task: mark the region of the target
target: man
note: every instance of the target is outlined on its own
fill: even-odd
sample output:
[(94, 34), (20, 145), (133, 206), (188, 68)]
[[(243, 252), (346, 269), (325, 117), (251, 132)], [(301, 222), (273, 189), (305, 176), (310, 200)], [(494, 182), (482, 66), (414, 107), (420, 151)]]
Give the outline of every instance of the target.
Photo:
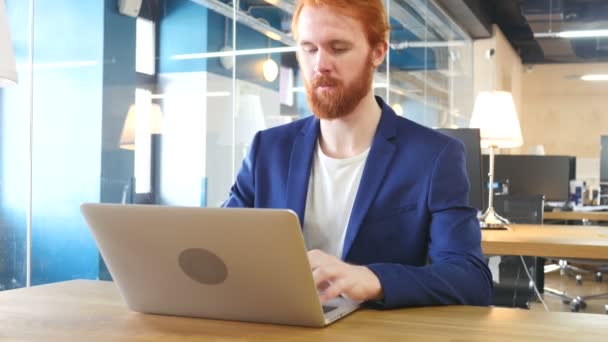
[(231, 207), (288, 208), (299, 214), (314, 279), (321, 292), (322, 301), (341, 295), (382, 308), (410, 306), (460, 304), (489, 305), (492, 294), (491, 275), (483, 259), (480, 246), (480, 231), (475, 210), (467, 206), (468, 184), (465, 169), (464, 147), (461, 143), (396, 115), (379, 97), (374, 97), (372, 87), (373, 73), (384, 59), (388, 49), (387, 38), (390, 29), (381, 0), (303, 0), (298, 4), (294, 13), (292, 27), (298, 46), (297, 54), (313, 116), (257, 133), (225, 205)]

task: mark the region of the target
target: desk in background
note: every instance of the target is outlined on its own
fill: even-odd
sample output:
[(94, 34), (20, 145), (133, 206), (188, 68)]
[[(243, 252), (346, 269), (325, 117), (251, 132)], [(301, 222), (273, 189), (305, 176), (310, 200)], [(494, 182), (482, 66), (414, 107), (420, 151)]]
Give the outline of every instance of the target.
[(589, 221), (604, 222), (608, 222), (608, 211), (551, 211), (549, 212), (544, 212), (543, 216), (544, 220), (562, 220), (569, 221), (567, 220)]
[(88, 341), (144, 340), (149, 341), (211, 340), (218, 341), (231, 340), (290, 341), (328, 341), (407, 340), (405, 339), (432, 341), (440, 340), (487, 341), (541, 340), (562, 341), (586, 340), (606, 341), (608, 337), (608, 316), (602, 315), (530, 311), (514, 309), (462, 306), (416, 308), (384, 311), (360, 310), (325, 328), (306, 328), (286, 326), (139, 314), (128, 310), (122, 301), (114, 284), (110, 282), (79, 280), (0, 292), (0, 340), (39, 341), (45, 340)]
[(590, 226), (540, 225), (520, 225), (514, 224), (509, 226), (511, 230), (482, 230), (482, 250), (485, 255), (519, 255), (564, 258), (599, 259), (608, 260), (608, 227)]

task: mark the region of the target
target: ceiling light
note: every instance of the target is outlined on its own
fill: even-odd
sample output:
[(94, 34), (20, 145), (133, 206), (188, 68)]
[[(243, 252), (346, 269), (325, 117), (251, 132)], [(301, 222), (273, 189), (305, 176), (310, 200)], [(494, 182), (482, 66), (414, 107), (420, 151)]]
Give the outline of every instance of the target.
[(599, 30), (577, 30), (554, 32), (549, 32), (535, 33), (534, 36), (536, 38), (566, 38), (570, 39), (570, 38), (574, 39), (579, 38), (593, 38), (608, 37), (608, 29), (601, 29)]
[(608, 74), (588, 74), (590, 75), (585, 75), (581, 76), (581, 80), (588, 81), (608, 81)]
[(238, 50), (229, 50), (212, 52), (202, 53), (185, 54), (175, 55), (171, 56), (170, 59), (175, 60), (201, 59), (208, 58), (214, 58), (228, 56), (241, 56), (273, 53), (296, 52), (298, 47), (294, 46), (288, 46), (286, 47), (262, 48), (258, 49)]
[(281, 36), (278, 35), (278, 34), (271, 31), (264, 31), (265, 35), (270, 38), (277, 41), (281, 41)]
[(558, 33), (558, 36), (562, 38), (583, 38), (604, 37), (608, 37), (608, 30), (579, 30), (577, 31), (563, 31)]
[[(199, 93), (194, 91), (190, 93), (184, 93), (166, 94), (160, 93), (162, 94), (151, 94), (151, 99), (159, 99), (174, 98), (189, 97), (194, 98), (198, 98), (202, 95)], [(202, 94), (208, 97), (224, 97), (231, 96), (231, 93), (227, 91), (210, 91)]]

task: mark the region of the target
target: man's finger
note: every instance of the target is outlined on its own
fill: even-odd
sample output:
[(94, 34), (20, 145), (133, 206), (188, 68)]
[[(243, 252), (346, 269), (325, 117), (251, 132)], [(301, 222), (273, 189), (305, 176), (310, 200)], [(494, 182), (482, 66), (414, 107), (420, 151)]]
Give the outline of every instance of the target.
[(312, 250), (308, 252), (307, 253), (308, 258), (310, 266), (313, 270), (319, 267), (327, 262), (329, 255), (319, 250)]
[(345, 279), (341, 278), (330, 284), (330, 285), (319, 297), (322, 303), (326, 302), (337, 297), (343, 293), (346, 289), (345, 283)]
[(326, 283), (331, 283), (336, 280), (339, 276), (339, 270), (337, 267), (329, 265), (319, 267), (315, 268), (312, 273), (314, 282), (317, 289), (323, 287), (323, 283), (328, 282)]

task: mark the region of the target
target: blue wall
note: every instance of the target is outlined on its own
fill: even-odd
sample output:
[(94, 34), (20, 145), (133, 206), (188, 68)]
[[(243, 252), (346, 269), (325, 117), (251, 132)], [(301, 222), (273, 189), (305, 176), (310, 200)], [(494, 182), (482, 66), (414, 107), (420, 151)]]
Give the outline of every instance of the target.
[(124, 186), (129, 184), (134, 170), (134, 151), (120, 149), (119, 144), (122, 128), (130, 106), (135, 102), (136, 77), (135, 66), (135, 53), (136, 19), (117, 13), (115, 1), (106, 1), (103, 28), (103, 56), (104, 62), (103, 75), (102, 108), (103, 114), (102, 119), (101, 180), (101, 202), (108, 203), (121, 203)]
[(7, 0), (6, 4), (9, 23), (18, 70), (19, 85), (0, 89), (0, 290), (25, 286), (26, 278), (26, 210), (28, 203), (28, 153), (29, 129), (27, 124), (29, 112), (29, 74), (26, 68), (29, 54), (29, 31), (28, 27), (29, 3), (21, 0)]
[[(47, 0), (35, 2), (34, 63), (42, 66), (34, 68), (33, 183), (32, 262), (32, 285), (71, 279), (84, 278), (97, 278), (98, 251), (79, 211), (79, 206), (83, 201), (99, 202), (101, 133), (99, 128), (102, 120), (103, 50), (104, 3), (96, 1)], [(48, 64), (67, 61), (81, 61), (94, 62), (94, 65), (77, 67), (43, 67)]]
[[(127, 198), (133, 194), (132, 180), (134, 173), (134, 151), (120, 149), (119, 144), (121, 131), (129, 108), (135, 101), (136, 76), (135, 67), (135, 58), (136, 19), (119, 14), (116, 9), (116, 2), (106, 0), (103, 27), (103, 60), (105, 61), (103, 71), (102, 127), (101, 136), (102, 143), (101, 150), (101, 163), (100, 202), (105, 203), (122, 203), (123, 191), (127, 191)], [(99, 279), (110, 280), (111, 278), (103, 259), (99, 257)]]
[(191, 1), (187, 0), (163, 0), (161, 7), (158, 55), (159, 53), (159, 72), (163, 73), (197, 71), (205, 71), (207, 68), (207, 59), (172, 60), (171, 56), (182, 54), (187, 54), (207, 52), (207, 20), (208, 12), (206, 8)]

